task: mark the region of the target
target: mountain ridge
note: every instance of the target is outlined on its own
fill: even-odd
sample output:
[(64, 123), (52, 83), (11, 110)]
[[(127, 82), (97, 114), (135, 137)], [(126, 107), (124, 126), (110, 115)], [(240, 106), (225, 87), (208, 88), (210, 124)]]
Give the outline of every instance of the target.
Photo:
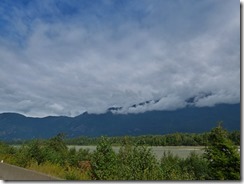
[(164, 134), (178, 132), (200, 133), (201, 132), (207, 131), (216, 126), (218, 121), (222, 121), (225, 128), (229, 130), (240, 130), (240, 103), (236, 104), (220, 104), (213, 107), (188, 107), (172, 111), (149, 111), (142, 113), (135, 114), (131, 113), (127, 114), (119, 114), (108, 111), (102, 114), (94, 114), (84, 113), (75, 117), (59, 116), (49, 116), (41, 118), (29, 117), (16, 113), (0, 113), (0, 140), (18, 140), (40, 138), (49, 138), (61, 132), (65, 133), (68, 137), (89, 136), (95, 137), (103, 135), (112, 136), (134, 135), (157, 134)]

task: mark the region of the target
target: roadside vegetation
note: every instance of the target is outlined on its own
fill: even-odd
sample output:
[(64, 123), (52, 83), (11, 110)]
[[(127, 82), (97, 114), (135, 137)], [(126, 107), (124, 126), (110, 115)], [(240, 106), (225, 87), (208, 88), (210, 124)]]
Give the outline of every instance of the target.
[[(129, 137), (131, 136), (111, 138), (105, 137), (96, 138), (97, 147), (95, 151), (91, 152), (87, 149), (82, 149), (77, 150), (74, 148), (68, 149), (64, 134), (60, 134), (48, 140), (34, 140), (22, 145), (18, 148), (9, 145), (5, 143), (0, 143), (0, 159), (8, 163), (35, 170), (67, 180), (240, 180), (240, 154), (237, 146), (240, 141), (240, 135), (238, 132), (228, 133), (220, 124), (209, 132), (204, 134), (176, 134), (161, 136), (147, 136)], [(165, 144), (163, 145), (188, 145), (186, 140), (194, 140), (194, 146), (198, 143), (205, 143), (199, 145), (206, 145), (204, 155), (199, 155), (193, 152), (186, 158), (181, 158), (172, 154), (171, 152), (165, 152), (159, 161), (147, 145), (153, 146)], [(113, 143), (121, 146), (119, 152), (115, 153), (112, 148)], [(81, 138), (72, 140), (82, 141)]]

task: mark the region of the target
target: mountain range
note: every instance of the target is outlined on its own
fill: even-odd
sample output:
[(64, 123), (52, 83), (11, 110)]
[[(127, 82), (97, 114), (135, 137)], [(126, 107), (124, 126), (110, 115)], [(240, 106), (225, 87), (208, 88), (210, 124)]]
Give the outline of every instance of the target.
[(160, 135), (178, 132), (193, 133), (199, 133), (208, 131), (215, 127), (219, 121), (223, 121), (223, 127), (230, 131), (235, 130), (240, 130), (240, 103), (236, 104), (221, 104), (210, 107), (198, 107), (190, 106), (172, 111), (149, 111), (142, 113), (132, 114), (134, 113), (124, 114), (114, 113), (113, 111), (120, 109), (122, 107), (112, 107), (108, 109), (106, 113), (100, 114), (90, 114), (86, 112), (76, 117), (56, 116), (50, 116), (42, 118), (27, 117), (23, 115), (15, 113), (0, 113), (0, 140), (24, 140), (36, 138), (49, 138), (59, 133), (65, 133), (68, 137), (89, 136), (93, 137), (102, 135), (109, 136), (138, 135), (144, 135), (155, 134)]

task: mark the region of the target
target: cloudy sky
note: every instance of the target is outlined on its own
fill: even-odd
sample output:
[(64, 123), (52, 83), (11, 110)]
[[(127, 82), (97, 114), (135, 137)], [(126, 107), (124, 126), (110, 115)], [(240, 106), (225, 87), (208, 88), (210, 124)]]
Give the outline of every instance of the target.
[[(240, 0), (234, 0), (30, 0), (0, 0), (0, 112), (17, 112), (29, 116), (41, 117), (51, 115), (58, 115), (75, 116), (87, 111), (91, 113), (103, 113), (110, 107), (123, 107), (118, 113), (136, 113), (151, 110), (172, 110), (191, 105), (199, 107), (225, 103), (231, 104), (240, 102)], [(150, 100), (150, 102), (132, 107), (130, 106)]]

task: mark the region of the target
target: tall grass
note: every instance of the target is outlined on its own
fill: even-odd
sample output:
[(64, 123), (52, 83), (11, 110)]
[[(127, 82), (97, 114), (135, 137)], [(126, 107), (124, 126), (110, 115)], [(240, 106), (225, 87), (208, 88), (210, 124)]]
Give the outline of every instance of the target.
[(61, 166), (58, 164), (51, 163), (49, 162), (45, 162), (45, 163), (38, 165), (36, 164), (38, 163), (31, 163), (29, 167), (28, 165), (28, 169), (29, 169), (44, 173), (48, 175), (56, 177), (61, 179), (70, 180), (90, 180), (89, 174), (87, 173), (82, 172), (77, 168), (72, 167), (68, 166)]

